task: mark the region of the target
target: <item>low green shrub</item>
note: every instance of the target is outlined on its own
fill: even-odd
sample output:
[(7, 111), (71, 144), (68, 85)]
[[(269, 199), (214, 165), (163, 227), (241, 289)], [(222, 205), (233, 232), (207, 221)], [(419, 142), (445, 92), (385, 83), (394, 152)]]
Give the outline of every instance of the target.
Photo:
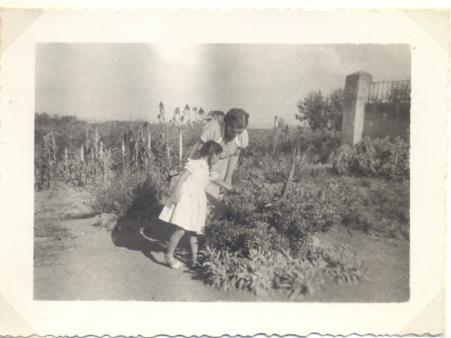
[(106, 182), (96, 182), (91, 187), (91, 191), (93, 196), (92, 205), (94, 210), (99, 213), (105, 212), (106, 213), (113, 213), (119, 216), (124, 215), (128, 210), (134, 201), (136, 193), (136, 187), (144, 181), (145, 177), (141, 175), (131, 174), (124, 174)]
[(286, 251), (282, 249), (275, 251), (268, 251), (261, 249), (252, 249), (247, 256), (243, 256), (239, 253), (218, 249), (213, 249), (208, 246), (200, 254), (201, 267), (199, 272), (207, 283), (219, 289), (226, 290), (237, 288), (251, 291), (257, 294), (265, 294), (274, 289), (283, 291), (291, 298), (298, 298), (313, 293), (321, 287), (326, 281), (345, 282), (357, 283), (368, 279), (361, 262), (344, 246), (336, 247), (325, 241), (321, 241), (315, 238), (307, 244), (302, 256), (294, 258)]
[(324, 271), (329, 278), (339, 283), (344, 282), (349, 282), (354, 283), (368, 279), (362, 261), (357, 258), (356, 254), (351, 251), (347, 245), (342, 244), (338, 246), (334, 246), (327, 242), (315, 238), (310, 244), (306, 252), (306, 256), (310, 262), (316, 262), (325, 266)]
[(313, 233), (327, 231), (332, 225), (340, 223), (342, 215), (342, 210), (339, 202), (342, 197), (341, 185), (337, 182), (333, 181), (323, 181), (322, 178), (310, 178), (310, 180), (296, 184), (292, 191), (284, 202), (271, 205), (266, 213), (268, 216), (267, 221), (279, 231), (289, 242), (290, 253), (294, 257), (298, 256), (301, 252), (305, 243)]
[(151, 168), (146, 172), (124, 170), (122, 173), (110, 178), (107, 182), (102, 180), (93, 183), (89, 188), (92, 196), (92, 207), (98, 213), (113, 213), (119, 216), (122, 216), (131, 211), (136, 215), (140, 215), (148, 216), (155, 213), (155, 209), (160, 207), (159, 203), (167, 186), (166, 182), (162, 180), (158, 171)]
[[(271, 183), (276, 183), (286, 181), (289, 175), (291, 167), (291, 157), (284, 154), (279, 154), (279, 158), (275, 160), (269, 155), (258, 158), (254, 166), (259, 169), (263, 174), (261, 181), (265, 181)], [(290, 158), (290, 160), (287, 159)]]
[(275, 228), (264, 222), (259, 222), (244, 225), (233, 221), (225, 220), (217, 220), (206, 228), (206, 232), (205, 241), (207, 246), (219, 250), (236, 253), (247, 258), (252, 250), (262, 250), (266, 252), (276, 251), (289, 246), (288, 240), (280, 235)]
[(365, 138), (354, 146), (344, 145), (339, 148), (332, 158), (332, 162), (335, 169), (339, 174), (376, 177), (397, 180), (409, 179), (409, 144), (399, 137), (393, 138), (386, 137), (381, 139), (373, 139)]
[[(270, 224), (284, 239), (292, 255), (296, 256), (301, 249), (306, 239), (312, 234), (326, 231), (334, 224), (339, 224), (343, 216), (343, 208), (340, 201), (346, 196), (346, 189), (339, 177), (333, 178), (322, 175), (305, 177), (293, 185), (284, 202), (280, 200), (283, 184), (271, 184), (263, 182), (254, 176), (254, 170), (241, 170), (238, 174), (236, 187), (233, 192), (225, 194), (223, 201), (228, 211), (225, 217), (229, 223), (226, 229), (235, 229), (238, 223), (239, 227), (253, 228), (261, 224)], [(235, 238), (234, 236), (222, 233), (221, 236)], [(224, 220), (216, 219), (213, 224), (222, 222)], [(215, 243), (210, 243), (213, 247), (217, 247)]]
[(353, 282), (364, 280), (365, 276), (362, 265), (346, 247), (333, 247), (329, 244), (319, 241), (314, 237), (315, 233), (326, 231), (333, 225), (340, 223), (344, 215), (340, 201), (344, 198), (346, 190), (342, 188), (340, 178), (308, 177), (295, 185), (284, 202), (280, 200), (281, 185), (260, 182), (254, 171), (240, 170), (237, 178), (238, 182), (235, 191), (225, 194), (223, 201), (229, 211), (223, 215), (212, 219), (212, 224), (206, 227), (205, 248), (202, 253), (202, 265), (200, 272), (207, 283), (224, 290), (235, 288), (250, 290), (256, 293), (268, 292), (272, 289), (283, 290), (293, 297), (301, 296), (312, 292), (327, 280)]
[(328, 130), (316, 130), (301, 134), (300, 142), (301, 146), (301, 152), (305, 151), (311, 144), (311, 149), (309, 155), (310, 162), (315, 163), (328, 163), (333, 153), (338, 150), (341, 144), (340, 132)]

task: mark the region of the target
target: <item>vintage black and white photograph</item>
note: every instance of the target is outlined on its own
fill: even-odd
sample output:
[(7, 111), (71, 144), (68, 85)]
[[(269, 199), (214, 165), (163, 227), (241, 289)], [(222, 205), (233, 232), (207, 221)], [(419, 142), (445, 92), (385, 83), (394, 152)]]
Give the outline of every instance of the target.
[(447, 150), (449, 11), (413, 10), (202, 10), (15, 10), (1, 11), (0, 115), (0, 335), (21, 336), (221, 336), (326, 335), (440, 335), (444, 329)]
[(211, 302), (215, 301), (240, 302), (244, 301), (390, 303), (408, 302), (410, 295), (410, 166), (411, 46), (407, 44), (289, 44), (201, 43), (48, 43), (35, 44), (33, 295), (35, 300), (114, 300)]

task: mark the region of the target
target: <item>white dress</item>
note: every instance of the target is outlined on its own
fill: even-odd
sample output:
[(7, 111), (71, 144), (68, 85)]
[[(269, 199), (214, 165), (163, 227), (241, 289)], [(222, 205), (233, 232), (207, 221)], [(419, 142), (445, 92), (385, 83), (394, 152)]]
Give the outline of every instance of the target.
[(185, 166), (185, 170), (189, 171), (190, 175), (186, 179), (179, 188), (181, 193), (180, 201), (176, 204), (167, 203), (160, 214), (159, 219), (176, 225), (187, 231), (191, 231), (200, 234), (204, 231), (207, 208), (207, 200), (205, 190), (210, 179), (215, 179), (210, 174), (209, 168), (206, 159), (196, 159), (198, 160), (189, 159)]

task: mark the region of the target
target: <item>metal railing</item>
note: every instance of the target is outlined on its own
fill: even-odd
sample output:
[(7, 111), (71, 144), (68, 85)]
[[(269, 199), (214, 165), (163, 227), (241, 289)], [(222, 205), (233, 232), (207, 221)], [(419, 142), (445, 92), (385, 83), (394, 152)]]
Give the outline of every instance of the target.
[(411, 82), (410, 80), (404, 80), (400, 81), (384, 81), (372, 82), (369, 87), (368, 99), (368, 103), (385, 102), (402, 103), (406, 103), (410, 102)]

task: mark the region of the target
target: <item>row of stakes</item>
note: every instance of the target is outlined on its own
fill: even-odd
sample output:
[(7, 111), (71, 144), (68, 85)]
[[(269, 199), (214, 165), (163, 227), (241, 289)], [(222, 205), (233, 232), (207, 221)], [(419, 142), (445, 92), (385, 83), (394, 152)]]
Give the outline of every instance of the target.
[[(179, 163), (182, 163), (183, 157), (183, 133), (184, 132), (180, 131), (179, 136), (179, 146), (178, 144), (179, 151), (178, 156), (179, 154)], [(82, 163), (85, 162), (85, 146), (81, 144), (80, 151), (80, 160)], [(99, 150), (98, 154), (100, 159), (104, 159), (104, 145), (101, 141), (99, 145)], [(150, 152), (152, 144), (151, 133), (149, 132), (147, 136), (147, 147)], [(66, 168), (68, 164), (68, 150), (69, 149), (65, 148), (64, 153), (64, 159)], [(122, 139), (121, 146), (121, 150), (122, 156), (125, 156), (125, 144), (124, 139)], [(170, 151), (171, 151), (170, 147), (166, 147), (167, 154), (167, 158), (170, 159)], [(94, 151), (97, 153), (97, 150)]]

